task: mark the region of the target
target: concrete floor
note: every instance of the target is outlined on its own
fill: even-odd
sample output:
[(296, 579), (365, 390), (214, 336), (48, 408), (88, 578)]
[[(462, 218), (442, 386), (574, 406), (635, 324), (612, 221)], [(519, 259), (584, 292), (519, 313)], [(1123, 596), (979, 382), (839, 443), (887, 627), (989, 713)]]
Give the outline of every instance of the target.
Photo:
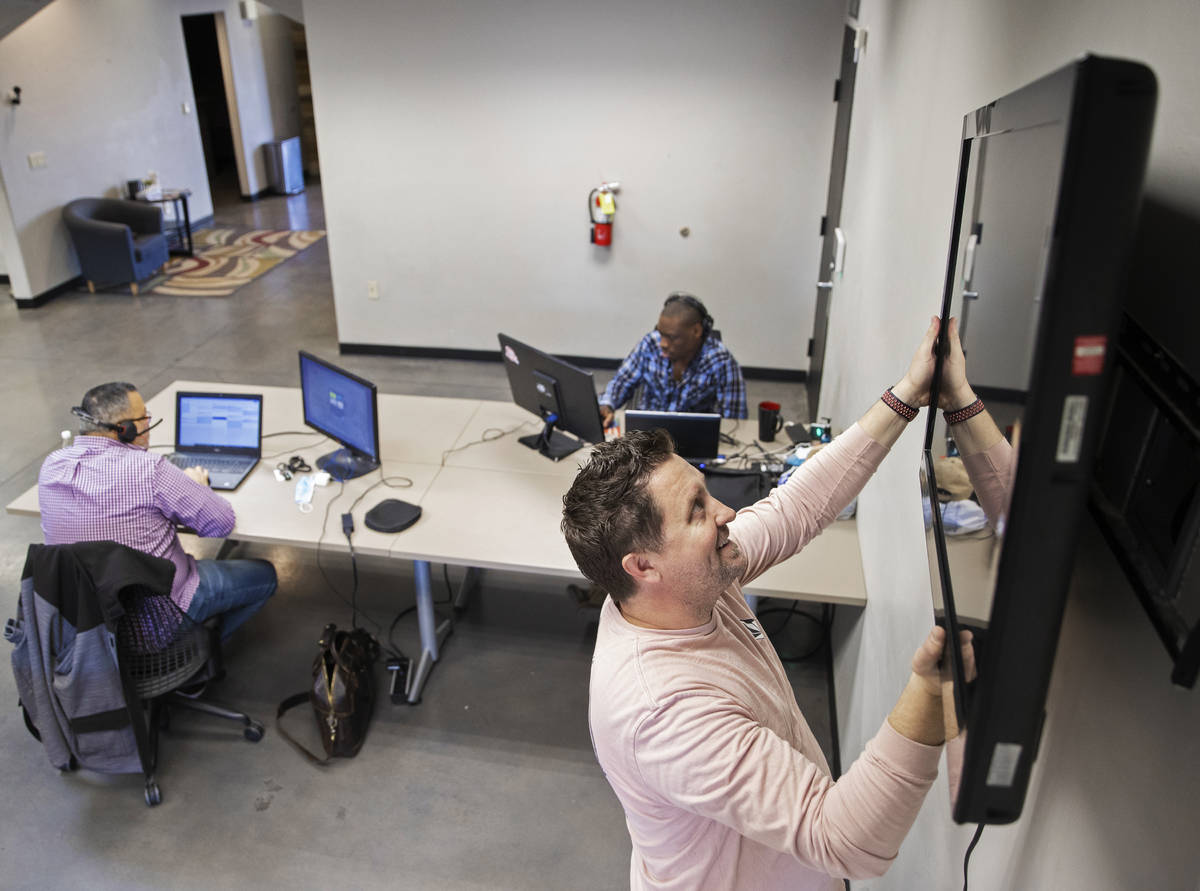
[[(300, 758), (273, 728), (275, 706), (286, 695), (305, 689), (317, 637), (326, 621), (349, 625), (350, 562), (345, 555), (322, 553), (321, 565), (340, 593), (326, 586), (312, 550), (242, 546), (235, 554), (270, 558), (280, 574), (277, 597), (226, 648), (228, 676), (212, 696), (243, 708), (268, 725), (265, 739), (252, 745), (221, 721), (180, 712), (163, 742), (159, 776), (164, 802), (154, 810), (144, 806), (140, 776), (59, 775), (21, 724), (11, 673), (0, 670), (0, 779), (10, 813), (0, 824), (0, 885), (7, 887), (174, 888), (273, 887), (514, 888), (613, 888), (627, 883), (629, 844), (620, 807), (594, 761), (586, 725), (586, 689), (597, 613), (572, 604), (557, 581), (497, 572), (483, 572), (480, 589), (457, 624), (417, 708), (380, 702), (360, 756), (317, 770)], [(59, 431), (72, 425), (68, 410), (90, 385), (107, 380), (130, 380), (149, 396), (179, 378), (295, 387), (297, 348), (324, 355), (376, 382), (382, 392), (509, 400), (508, 386), (495, 363), (339, 355), (325, 240), (225, 299), (69, 292), (36, 309), (18, 311), (0, 285), (0, 373), (9, 383), (8, 429), (0, 455), (0, 503), (6, 504), (33, 484), (43, 457), (59, 445)], [(394, 561), (360, 560), (359, 606), (368, 627), (384, 628), (413, 601), (412, 568)], [(324, 228), (319, 185), (298, 196), (218, 206), (216, 224), (268, 228)], [(37, 520), (0, 514), (0, 575), (12, 615), (27, 544), (42, 540)], [(829, 724), (823, 659), (789, 668), (799, 702), (828, 752)], [(783, 403), (785, 418), (805, 420), (803, 384), (750, 381), (750, 405), (767, 398)], [(777, 647), (791, 653), (807, 648), (810, 623), (792, 620)], [(415, 616), (409, 613), (396, 627), (396, 642), (409, 653), (416, 650)], [(317, 745), (309, 714), (300, 708), (288, 716), (289, 725)], [(196, 556), (213, 556), (217, 542), (191, 540)], [(647, 326), (654, 320), (655, 299), (647, 299)], [(443, 582), (443, 572), (434, 566), (435, 596)]]

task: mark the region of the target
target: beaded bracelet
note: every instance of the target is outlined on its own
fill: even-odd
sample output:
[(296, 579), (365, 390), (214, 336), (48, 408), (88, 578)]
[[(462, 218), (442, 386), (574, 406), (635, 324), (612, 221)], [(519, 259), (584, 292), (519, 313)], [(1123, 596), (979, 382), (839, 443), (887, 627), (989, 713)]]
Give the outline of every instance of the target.
[(906, 421), (910, 421), (917, 417), (919, 409), (907, 404), (894, 394), (890, 386), (880, 397), (885, 404), (899, 415)]
[(954, 425), (965, 421), (981, 413), (986, 409), (981, 399), (976, 398), (976, 400), (964, 407), (951, 411), (944, 411), (943, 416), (947, 425)]

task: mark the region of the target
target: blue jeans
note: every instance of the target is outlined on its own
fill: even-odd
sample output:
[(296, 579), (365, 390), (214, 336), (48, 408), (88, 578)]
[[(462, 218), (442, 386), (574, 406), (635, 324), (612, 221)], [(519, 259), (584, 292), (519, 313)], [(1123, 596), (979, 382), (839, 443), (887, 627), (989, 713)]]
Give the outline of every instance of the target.
[(219, 614), (221, 619), (221, 641), (226, 641), (232, 633), (259, 610), (276, 590), (277, 582), (275, 569), (270, 562), (259, 560), (219, 560), (202, 559), (196, 561), (199, 583), (186, 613), (194, 620), (200, 622)]

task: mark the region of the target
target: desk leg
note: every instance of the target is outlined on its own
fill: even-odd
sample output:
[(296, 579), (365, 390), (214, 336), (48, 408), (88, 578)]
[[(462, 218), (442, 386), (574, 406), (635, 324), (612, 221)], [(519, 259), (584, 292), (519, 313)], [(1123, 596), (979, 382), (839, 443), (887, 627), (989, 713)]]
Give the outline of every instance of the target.
[(222, 543), (214, 559), (217, 560), (222, 560), (227, 559), (229, 555), (235, 548), (238, 541), (227, 538), (222, 541)]
[(406, 691), (408, 704), (414, 705), (420, 702), (422, 690), (434, 663), (439, 659), (439, 646), (450, 630), (450, 620), (443, 622), (440, 626), (436, 625), (430, 577), (430, 565), (428, 561), (419, 560), (414, 562), (414, 573), (419, 629), (422, 650), (414, 670), (410, 673), (408, 687)]
[(456, 613), (460, 613), (465, 609), (468, 599), (477, 585), (479, 575), (479, 571), (478, 567), (467, 567), (467, 571), (462, 580), (453, 601), (453, 607)]
[(748, 594), (744, 594), (744, 598), (749, 608), (752, 613), (757, 613), (758, 595)]
[(186, 250), (188, 256), (194, 256), (194, 250), (190, 222), (190, 218), (187, 195), (182, 195), (182, 208), (183, 214), (184, 232), (186, 239)]

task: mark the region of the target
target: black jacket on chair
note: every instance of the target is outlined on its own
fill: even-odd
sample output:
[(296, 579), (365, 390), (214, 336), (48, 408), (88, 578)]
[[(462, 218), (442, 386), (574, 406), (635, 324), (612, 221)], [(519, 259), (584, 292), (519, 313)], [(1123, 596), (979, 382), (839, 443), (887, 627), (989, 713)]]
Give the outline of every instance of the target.
[(173, 563), (112, 542), (87, 542), (68, 545), (30, 545), (22, 580), (17, 618), (6, 625), (5, 636), (15, 645), (12, 662), (18, 694), (55, 768), (68, 769), (73, 756), (78, 766), (108, 773), (138, 773), (143, 772), (118, 663), (116, 643), (117, 622), (123, 613), (120, 592), (135, 585), (163, 595), (170, 592), (175, 569)]

